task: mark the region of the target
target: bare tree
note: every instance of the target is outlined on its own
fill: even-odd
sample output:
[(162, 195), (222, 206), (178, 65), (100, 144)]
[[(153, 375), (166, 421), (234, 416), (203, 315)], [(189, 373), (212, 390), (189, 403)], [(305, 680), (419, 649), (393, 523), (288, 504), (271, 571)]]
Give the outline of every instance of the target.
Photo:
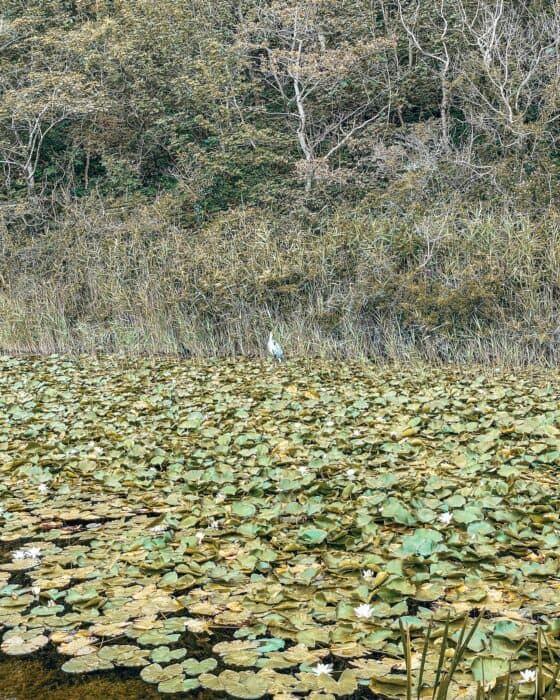
[[(422, 8), (421, 0), (416, 0), (410, 7), (401, 0), (397, 0), (397, 5), (400, 22), (405, 30), (409, 40), (409, 63), (413, 62), (414, 49), (427, 59), (429, 64), (438, 76), (441, 94), (440, 108), (441, 122), (441, 139), (444, 150), (448, 149), (449, 145), (450, 123), (450, 80), (452, 65), (452, 53), (451, 38), (452, 28), (449, 10), (446, 6), (445, 0), (439, 0), (434, 6), (436, 10), (432, 10), (432, 4), (428, 14), (420, 12)], [(427, 22), (430, 36), (424, 41), (421, 35), (421, 19)]]
[[(3, 168), (7, 185), (14, 180), (23, 180), (30, 196), (35, 190), (37, 172), (42, 152), (48, 135), (57, 127), (68, 120), (77, 120), (104, 110), (104, 100), (99, 93), (99, 88), (77, 71), (69, 56), (64, 54), (57, 43), (49, 44), (47, 51), (33, 45), (33, 34), (26, 35), (6, 21), (0, 24), (0, 164)], [(26, 57), (24, 67), (16, 68), (15, 55)]]
[(474, 4), (465, 4), (464, 0), (457, 0), (460, 16), (460, 28), (468, 48), (462, 57), (461, 74), (466, 85), (461, 102), (471, 122), (483, 130), (491, 132), (502, 148), (521, 147), (527, 138), (547, 129), (560, 115), (551, 103), (550, 86), (558, 83), (560, 72), (559, 66), (560, 16), (558, 8), (549, 12), (534, 9), (528, 4), (517, 7), (502, 0), (479, 0)]
[(258, 61), (258, 73), (280, 98), (282, 111), (268, 111), (273, 115), (285, 118), (297, 144), (302, 157), (297, 167), (305, 183), (305, 191), (310, 191), (315, 181), (327, 175), (333, 158), (358, 133), (371, 124), (388, 118), (391, 107), (392, 83), (386, 55), (392, 42), (384, 37), (371, 37), (366, 41), (352, 42), (350, 37), (346, 40), (334, 37), (332, 28), (321, 13), (321, 4), (310, 0), (274, 0), (271, 4), (259, 7), (249, 20), (244, 21), (240, 34), (240, 48)]
[(4, 166), (8, 182), (12, 179), (12, 170), (14, 169), (22, 174), (26, 184), (28, 195), (33, 193), (35, 186), (35, 177), (43, 144), (49, 132), (67, 118), (67, 111), (56, 106), (56, 89), (45, 102), (36, 106), (35, 110), (28, 110), (13, 109), (10, 114), (4, 113), (0, 115), (7, 117), (4, 128), (5, 133), (10, 137), (1, 146), (2, 150), (0, 161)]

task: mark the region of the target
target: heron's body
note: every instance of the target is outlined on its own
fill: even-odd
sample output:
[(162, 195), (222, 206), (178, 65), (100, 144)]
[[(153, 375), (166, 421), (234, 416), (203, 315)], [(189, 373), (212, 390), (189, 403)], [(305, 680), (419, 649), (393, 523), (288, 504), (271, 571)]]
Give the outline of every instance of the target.
[(274, 338), (270, 332), (267, 347), (268, 351), (278, 362), (282, 362), (284, 358), (284, 354), (282, 348)]

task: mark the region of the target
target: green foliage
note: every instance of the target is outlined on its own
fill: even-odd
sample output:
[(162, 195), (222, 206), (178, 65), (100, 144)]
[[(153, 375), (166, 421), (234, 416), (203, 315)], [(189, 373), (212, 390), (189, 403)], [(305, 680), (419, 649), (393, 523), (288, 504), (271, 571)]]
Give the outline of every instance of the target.
[(256, 352), (268, 318), (283, 326), (294, 350), (338, 354), (491, 359), (509, 352), (517, 362), (556, 357), (559, 165), (558, 14), (551, 3), (456, 2), (418, 3), (414, 0), (305, 2), (276, 0), (267, 3), (197, 0), (48, 2), (8, 0), (0, 27), (0, 184), (1, 286), (0, 346), (16, 349), (35, 349), (222, 352)]
[[(7, 177), (0, 194), (6, 200), (24, 190), (29, 205), (39, 196), (53, 217), (61, 205), (95, 187), (109, 203), (137, 192), (151, 201), (160, 191), (181, 190), (190, 227), (218, 211), (243, 204), (269, 204), (281, 212), (283, 203), (297, 192), (309, 209), (360, 199), (366, 193), (391, 194), (411, 186), (416, 196), (431, 198), (460, 188), (466, 198), (517, 196), (531, 189), (532, 196), (551, 204), (558, 175), (558, 93), (556, 80), (558, 17), (550, 3), (498, 5), (450, 0), (423, 6), (411, 0), (314, 3), (280, 0), (266, 4), (176, 0), (66, 3), (56, 1), (23, 3), (11, 0), (5, 4), (0, 47), (0, 159)], [(310, 192), (300, 193), (305, 182)]]

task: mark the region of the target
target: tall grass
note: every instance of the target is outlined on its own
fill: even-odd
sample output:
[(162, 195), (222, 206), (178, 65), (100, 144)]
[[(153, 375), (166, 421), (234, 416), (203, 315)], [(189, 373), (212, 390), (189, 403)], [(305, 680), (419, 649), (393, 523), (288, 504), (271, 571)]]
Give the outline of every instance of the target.
[[(428, 627), (420, 655), (418, 674), (414, 670), (410, 629), (399, 620), (399, 624), (406, 676), (406, 700), (413, 700), (413, 690), (415, 700), (431, 697), (431, 700), (450, 700), (457, 695), (457, 690), (465, 680), (464, 671), (469, 667), (473, 668), (473, 659), (468, 657), (469, 645), (485, 613), (482, 610), (469, 626), (468, 618), (463, 620), (455, 639), (451, 634), (449, 613), (439, 639), (440, 649), (437, 660), (429, 658), (430, 641), (432, 641), (433, 623)], [(517, 649), (518, 653), (525, 644), (536, 641), (536, 668), (526, 670), (534, 670), (535, 680), (525, 682), (520, 671), (524, 664), (521, 658), (512, 657), (506, 660), (510, 670), (499, 675), (490, 673), (488, 677), (477, 680), (476, 700), (490, 700), (498, 697), (502, 700), (515, 700), (520, 690), (520, 682), (527, 683), (521, 696), (531, 697), (535, 700), (546, 700), (558, 697), (557, 681), (560, 674), (560, 664), (551, 648), (543, 628), (539, 626), (535, 640), (524, 639)], [(425, 671), (429, 666), (431, 678), (426, 678)], [(480, 656), (481, 667), (484, 672), (484, 656)], [(545, 648), (549, 658), (548, 662), (544, 661)], [(459, 684), (454, 688), (453, 683)]]
[(22, 237), (0, 228), (0, 348), (5, 352), (72, 352), (173, 353), (198, 355), (261, 354), (269, 328), (273, 328), (289, 354), (441, 362), (486, 362), (515, 365), (537, 362), (556, 363), (560, 355), (557, 305), (560, 294), (560, 214), (550, 211), (537, 220), (501, 211), (487, 213), (450, 210), (440, 214), (388, 214), (374, 218), (358, 211), (345, 211), (311, 226), (251, 210), (228, 212), (196, 231), (180, 229), (159, 202), (124, 214), (105, 211), (95, 199), (76, 205), (51, 229), (34, 237)]

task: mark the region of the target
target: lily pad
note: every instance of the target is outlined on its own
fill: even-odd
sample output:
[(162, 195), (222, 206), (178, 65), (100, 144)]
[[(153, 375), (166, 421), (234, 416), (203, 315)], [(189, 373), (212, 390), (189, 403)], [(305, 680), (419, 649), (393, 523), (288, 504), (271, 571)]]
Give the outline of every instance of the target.
[(176, 677), (165, 681), (160, 682), (158, 686), (158, 691), (163, 694), (168, 693), (187, 693), (200, 687), (200, 684), (197, 679), (193, 678), (184, 679), (183, 677)]
[(186, 648), (171, 649), (167, 646), (160, 646), (152, 650), (150, 657), (155, 663), (168, 663), (172, 661), (180, 660), (186, 656)]
[(474, 658), (470, 669), (474, 679), (478, 682), (483, 683), (489, 683), (507, 674), (509, 669), (509, 663), (507, 659), (491, 656), (482, 656)]
[(149, 664), (148, 658), (149, 650), (144, 649), (131, 645), (120, 645), (108, 645), (101, 648), (97, 653), (100, 658), (111, 661), (115, 666), (130, 667), (142, 667)]
[(88, 673), (98, 671), (110, 670), (114, 668), (114, 665), (109, 661), (98, 656), (97, 653), (87, 654), (88, 655), (77, 656), (65, 662), (62, 666), (62, 670), (68, 673)]
[(45, 646), (49, 640), (44, 634), (38, 634), (37, 635), (25, 638), (16, 635), (5, 638), (0, 647), (1, 650), (6, 654), (12, 656), (18, 656), (32, 653)]
[(216, 659), (212, 658), (205, 659), (200, 661), (193, 658), (189, 658), (182, 662), (182, 667), (187, 675), (192, 676), (197, 676), (204, 673), (208, 673), (214, 670), (218, 664)]

